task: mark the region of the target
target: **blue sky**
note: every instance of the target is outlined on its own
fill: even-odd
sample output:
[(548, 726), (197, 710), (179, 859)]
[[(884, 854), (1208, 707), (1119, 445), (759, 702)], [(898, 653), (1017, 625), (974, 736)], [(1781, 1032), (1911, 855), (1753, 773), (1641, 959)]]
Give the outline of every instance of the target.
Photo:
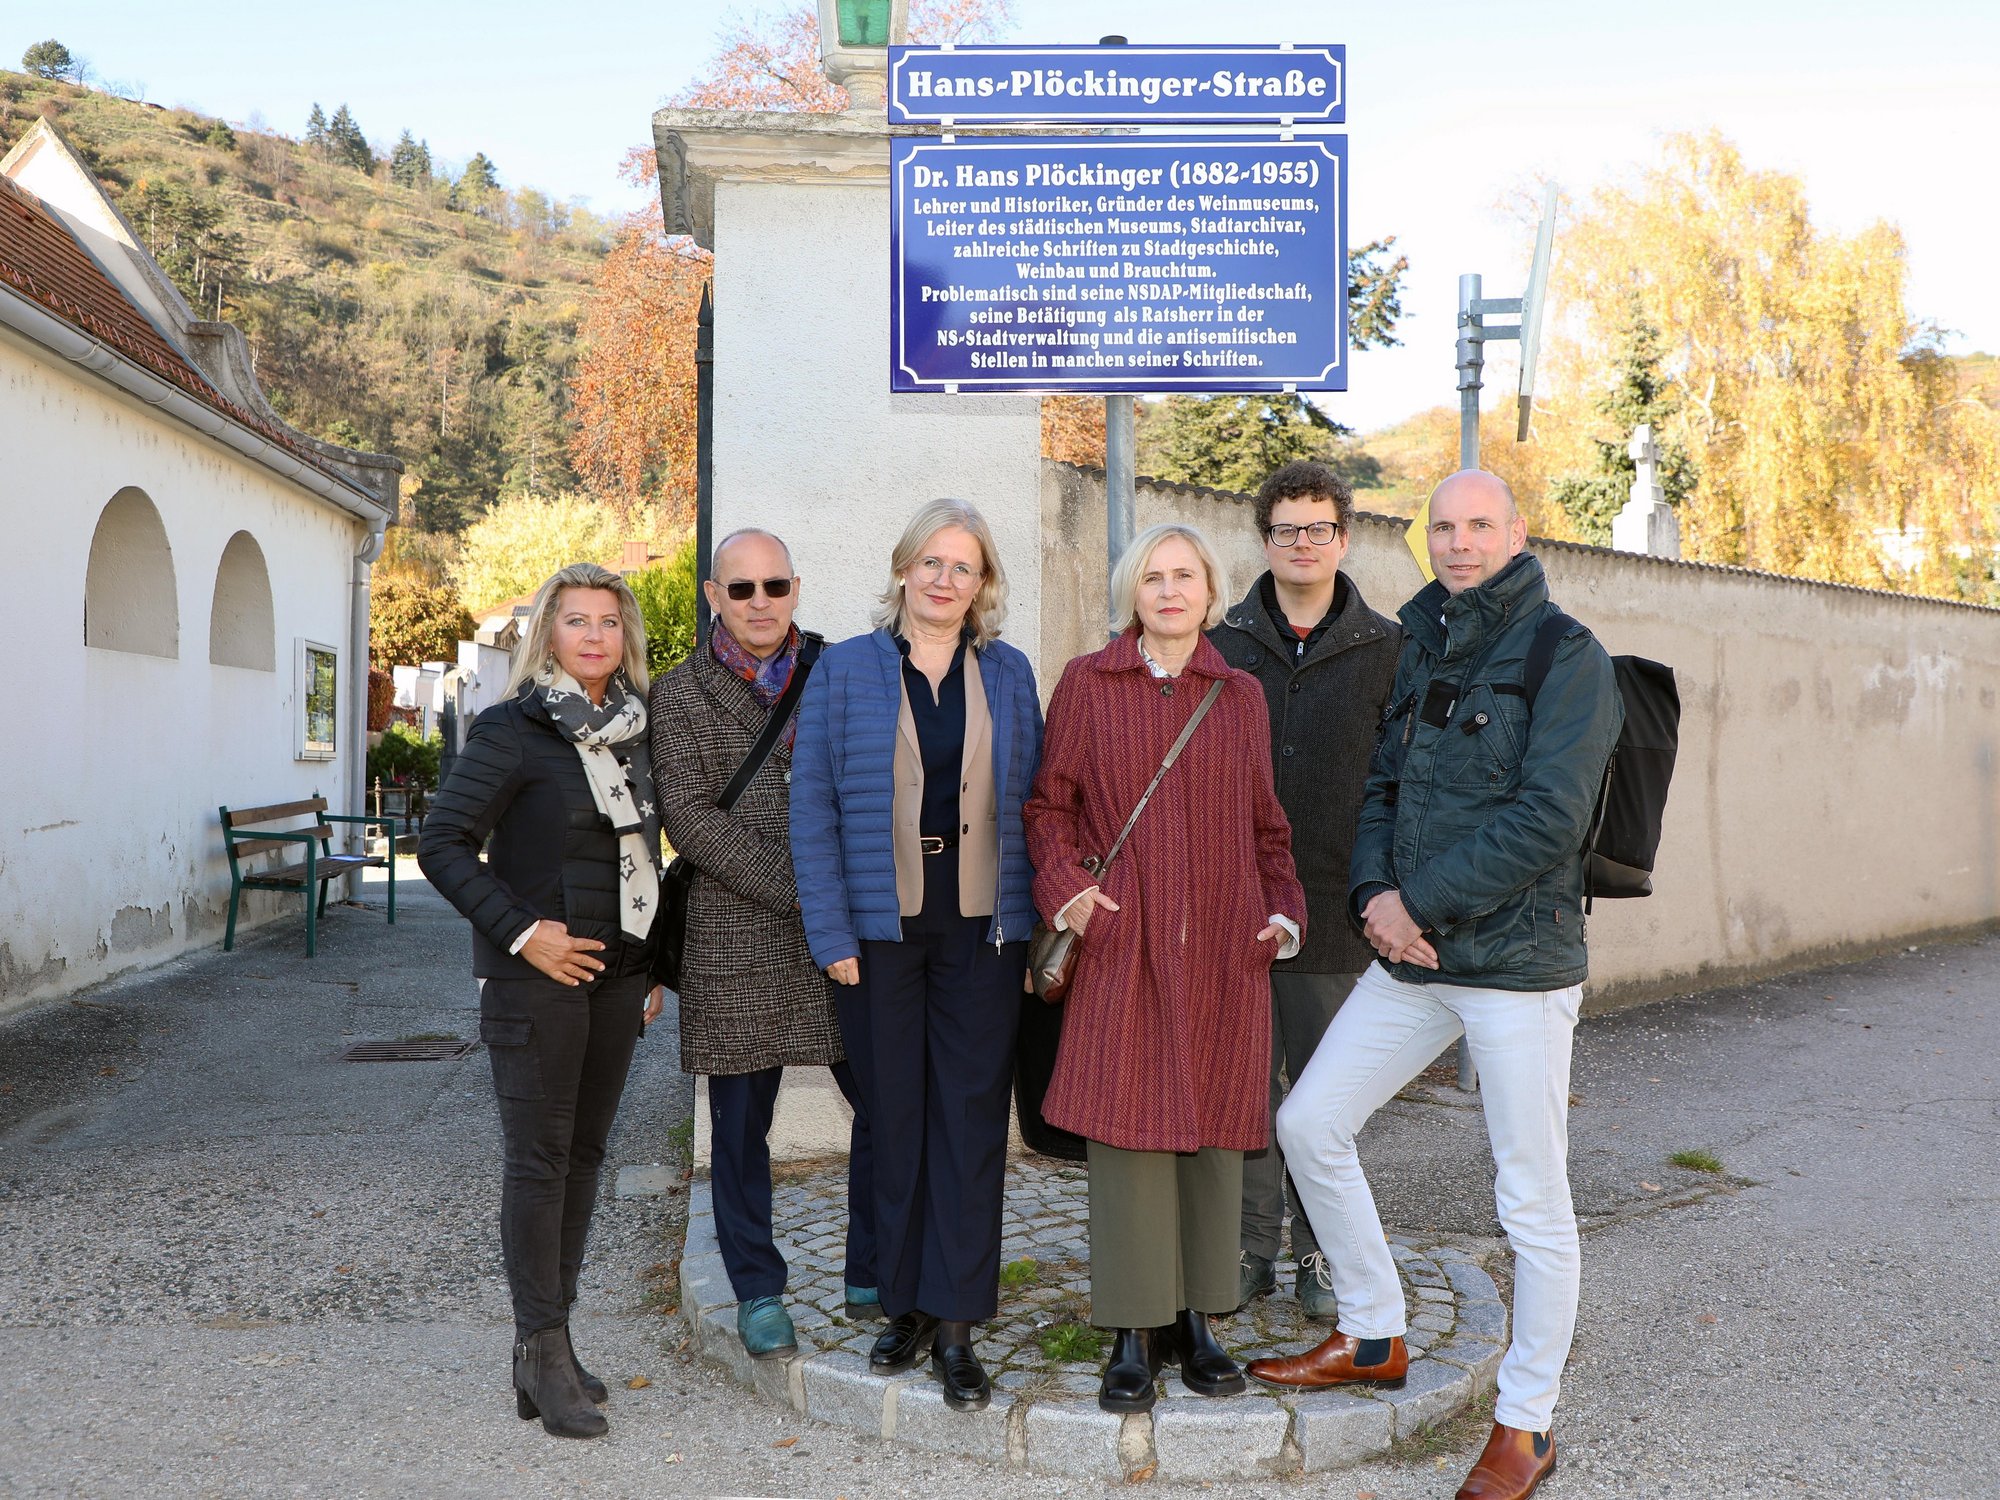
[[(1403, 348), (1356, 355), (1350, 392), (1324, 398), (1331, 414), (1365, 429), (1453, 398), (1451, 362), (1457, 274), (1481, 271), (1489, 295), (1514, 295), (1526, 275), (1521, 230), (1498, 206), (1512, 188), (1545, 174), (1573, 192), (1631, 175), (1671, 130), (1719, 127), (1758, 165), (1801, 174), (1818, 221), (1845, 230), (1883, 217), (1901, 226), (1909, 246), (1911, 312), (1959, 331), (1953, 348), (2000, 350), (2000, 278), (1989, 269), (2000, 218), (1988, 180), (2000, 86), (2000, 5), (1914, 0), (1895, 11), (1836, 0), (1678, 0), (1672, 7), (1458, 0), (1364, 7), (1288, 0), (1015, 0), (1013, 41), (1086, 43), (1115, 30), (1151, 42), (1345, 42), (1349, 54), (1352, 232), (1357, 240), (1393, 232), (1411, 258)], [(612, 212), (636, 201), (615, 176), (622, 150), (647, 138), (650, 111), (704, 68), (728, 17), (757, 5), (524, 3), (519, 0), (363, 0), (286, 11), (238, 0), (211, 0), (198, 11), (127, 0), (15, 0), (0, 12), (0, 56), (11, 64), (30, 43), (53, 35), (89, 61), (100, 81), (133, 85), (146, 97), (301, 134), (311, 103), (347, 104), (380, 150), (406, 125), (454, 163), (485, 150), (509, 185), (529, 185)]]

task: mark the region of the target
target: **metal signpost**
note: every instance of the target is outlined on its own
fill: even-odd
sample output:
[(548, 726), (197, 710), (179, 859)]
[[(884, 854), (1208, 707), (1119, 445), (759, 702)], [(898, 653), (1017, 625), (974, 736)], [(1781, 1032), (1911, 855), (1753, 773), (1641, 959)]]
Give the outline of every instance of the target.
[[(1527, 290), (1521, 298), (1488, 299), (1482, 296), (1482, 277), (1476, 273), (1459, 277), (1457, 367), (1460, 398), (1460, 469), (1478, 468), (1480, 459), (1479, 400), (1483, 371), (1483, 343), (1518, 338), (1521, 342), (1516, 442), (1528, 439), (1540, 332), (1554, 232), (1557, 190), (1552, 183), (1547, 188)], [(1487, 325), (1487, 316), (1519, 314), (1522, 322), (1512, 326)]]

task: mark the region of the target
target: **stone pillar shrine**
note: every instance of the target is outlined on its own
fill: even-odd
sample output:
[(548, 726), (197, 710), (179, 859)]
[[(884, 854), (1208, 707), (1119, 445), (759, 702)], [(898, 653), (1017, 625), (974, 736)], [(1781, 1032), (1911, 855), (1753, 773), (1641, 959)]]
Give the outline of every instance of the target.
[(714, 252), (713, 536), (750, 524), (769, 528), (790, 543), (803, 581), (799, 620), (833, 640), (867, 630), (869, 612), (888, 583), (890, 553), (909, 516), (925, 501), (950, 496), (977, 504), (994, 529), (1011, 589), (1005, 638), (1034, 659), (1039, 641), (1041, 568), (1039, 399), (1020, 395), (890, 395), (890, 134), (882, 103), (887, 41), (902, 41), (903, 0), (821, 0), (829, 75), (870, 104), (836, 115), (664, 109), (652, 117), (666, 226)]

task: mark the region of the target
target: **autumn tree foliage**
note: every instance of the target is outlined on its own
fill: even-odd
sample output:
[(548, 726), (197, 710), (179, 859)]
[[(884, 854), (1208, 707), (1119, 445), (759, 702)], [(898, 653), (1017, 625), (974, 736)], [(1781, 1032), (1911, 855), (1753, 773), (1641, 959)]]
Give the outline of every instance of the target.
[(471, 638), (475, 626), (456, 589), (447, 584), (432, 584), (413, 577), (392, 577), (376, 582), (372, 592), (369, 615), (371, 664), (377, 668), (457, 661), (457, 642)]
[[(600, 268), (579, 334), (584, 351), (571, 382), (570, 459), (586, 484), (624, 511), (649, 502), (659, 505), (670, 527), (691, 524), (694, 512), (696, 395), (694, 360), (699, 302), (709, 279), (711, 257), (687, 238), (664, 235), (657, 199), (629, 220)], [(629, 181), (644, 184), (655, 181), (656, 167), (650, 150), (633, 148), (622, 170)]]
[(1682, 509), (1684, 556), (1839, 582), (1992, 597), (2000, 485), (2000, 416), (1976, 401), (1958, 400), (1957, 377), (1936, 329), (1913, 319), (1904, 302), (1908, 260), (1899, 230), (1879, 222), (1846, 236), (1814, 224), (1802, 181), (1790, 174), (1756, 169), (1724, 137), (1711, 133), (1671, 138), (1657, 163), (1630, 186), (1605, 187), (1580, 206), (1562, 238), (1552, 296), (1580, 333), (1551, 351), (1562, 397), (1537, 430), (1581, 457), (1598, 435), (1590, 408), (1629, 341), (1634, 304), (1660, 333), (1661, 367), (1680, 392), (1680, 406), (1657, 435), (1687, 450), (1701, 482)]
[(450, 566), (449, 579), (461, 598), (475, 611), (536, 590), (552, 573), (572, 563), (591, 562), (613, 567), (619, 562), (626, 534), (650, 535), (654, 521), (643, 513), (633, 518), (642, 529), (628, 533), (628, 523), (592, 497), (569, 491), (545, 497), (523, 494), (504, 498), (464, 531), (457, 557)]

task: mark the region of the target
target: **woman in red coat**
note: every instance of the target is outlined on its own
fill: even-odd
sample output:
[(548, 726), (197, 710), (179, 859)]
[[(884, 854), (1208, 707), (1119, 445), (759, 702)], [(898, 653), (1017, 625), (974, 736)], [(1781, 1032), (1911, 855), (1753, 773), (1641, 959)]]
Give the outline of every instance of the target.
[[(1106, 1411), (1147, 1411), (1162, 1363), (1178, 1358), (1188, 1389), (1211, 1396), (1243, 1391), (1243, 1374), (1214, 1340), (1207, 1317), (1236, 1307), (1242, 1153), (1266, 1145), (1269, 1054), (1268, 966), (1295, 950), (1307, 910), (1290, 853), (1290, 828), (1272, 787), (1268, 711), (1257, 679), (1230, 667), (1204, 636), (1232, 596), (1213, 549), (1195, 528), (1171, 524), (1148, 529), (1124, 553), (1111, 581), (1120, 634), (1105, 648), (1070, 661), (1049, 705), (1042, 763), (1025, 811), (1037, 909), (1078, 936), (1059, 1057), (1042, 1110), (1045, 1119), (1088, 1140), (1093, 1323), (1117, 1330), (1099, 1399)], [(1085, 862), (1105, 855), (1177, 737), (1218, 680), (1222, 690), (1161, 782), (1101, 883)]]

